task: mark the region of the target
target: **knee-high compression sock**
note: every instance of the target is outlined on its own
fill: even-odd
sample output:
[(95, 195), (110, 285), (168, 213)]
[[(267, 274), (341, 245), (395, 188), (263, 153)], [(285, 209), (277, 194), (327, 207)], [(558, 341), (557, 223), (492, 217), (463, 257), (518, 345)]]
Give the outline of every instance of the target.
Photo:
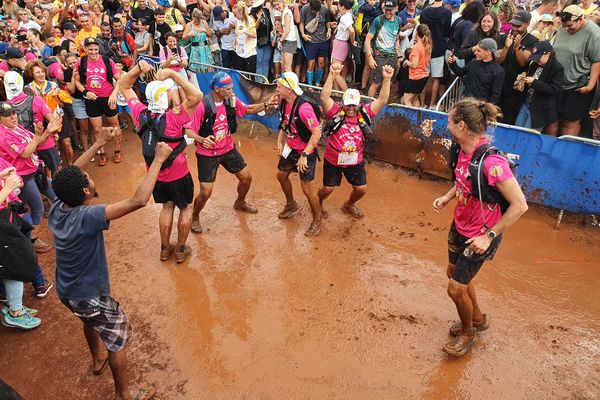
[(314, 71), (307, 71), (306, 75), (307, 77), (307, 81), (308, 85), (313, 85), (313, 83)]
[(316, 69), (316, 74), (315, 78), (316, 78), (315, 84), (318, 85), (320, 84), (323, 76), (323, 69), (319, 68)]

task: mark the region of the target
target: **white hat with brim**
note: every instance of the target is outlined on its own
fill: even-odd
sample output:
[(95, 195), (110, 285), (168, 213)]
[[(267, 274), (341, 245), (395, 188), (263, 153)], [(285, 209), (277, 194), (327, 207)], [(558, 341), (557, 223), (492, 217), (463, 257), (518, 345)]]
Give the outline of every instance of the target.
[(298, 76), (293, 72), (288, 71), (282, 73), (280, 78), (278, 78), (277, 82), (286, 87), (294, 91), (298, 95), (302, 95), (304, 91), (300, 88)]

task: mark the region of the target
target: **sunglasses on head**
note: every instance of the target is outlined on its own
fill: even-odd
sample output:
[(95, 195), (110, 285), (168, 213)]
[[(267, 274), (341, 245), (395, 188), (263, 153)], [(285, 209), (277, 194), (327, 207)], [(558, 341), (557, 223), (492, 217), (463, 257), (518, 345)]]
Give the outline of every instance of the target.
[(578, 21), (583, 17), (581, 16), (577, 16), (569, 12), (560, 12), (558, 15), (563, 23), (571, 21), (575, 21), (574, 22)]

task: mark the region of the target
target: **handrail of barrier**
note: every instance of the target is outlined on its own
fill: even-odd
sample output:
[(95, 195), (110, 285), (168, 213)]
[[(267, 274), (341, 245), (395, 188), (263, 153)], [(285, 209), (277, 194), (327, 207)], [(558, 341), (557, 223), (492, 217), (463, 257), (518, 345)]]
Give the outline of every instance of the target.
[(435, 111), (440, 111), (447, 112), (450, 108), (458, 99), (460, 95), (461, 84), (462, 82), (460, 77), (456, 77), (454, 81), (450, 85), (441, 97), (436, 105)]
[(191, 72), (198, 73), (202, 72), (197, 70), (193, 68), (192, 69), (192, 65), (199, 65), (204, 66), (208, 68), (212, 68), (227, 71), (234, 71), (247, 78), (252, 80), (252, 78), (247, 77), (257, 77), (262, 79), (264, 83), (268, 84), (270, 83), (267, 77), (261, 74), (259, 74), (248, 72), (236, 70), (232, 68), (226, 68), (221, 66), (217, 66), (212, 64), (208, 64), (197, 62), (192, 62), (188, 68)]
[[(301, 88), (308, 88), (314, 91), (318, 92), (322, 91), (322, 87), (301, 83), (299, 84)], [(332, 89), (331, 92), (333, 94), (340, 95), (338, 96), (343, 96), (344, 92), (339, 90)], [(363, 95), (361, 95), (361, 99), (367, 99), (373, 101), (375, 100), (375, 98)]]
[(563, 135), (558, 137), (558, 139), (577, 141), (590, 144), (596, 146), (600, 147), (600, 140), (593, 139), (582, 137), (575, 136), (571, 135)]

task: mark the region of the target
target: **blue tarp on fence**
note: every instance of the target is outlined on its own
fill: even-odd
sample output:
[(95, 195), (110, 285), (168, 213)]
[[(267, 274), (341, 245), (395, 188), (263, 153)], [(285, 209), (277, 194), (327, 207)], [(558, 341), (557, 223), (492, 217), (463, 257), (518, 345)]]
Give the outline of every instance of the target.
[[(519, 158), (518, 179), (529, 202), (574, 212), (600, 214), (600, 146), (543, 135), (511, 126), (499, 125), (490, 133), (493, 145)], [(447, 178), (450, 176), (446, 163), (451, 136), (447, 129), (447, 114), (434, 111), (416, 109), (390, 104), (385, 107), (375, 120), (373, 129), (379, 141), (365, 151), (377, 159)], [(247, 104), (264, 101), (275, 91), (275, 85), (266, 85), (253, 82), (232, 71), (235, 95)], [(263, 116), (253, 115), (246, 117), (257, 121), (273, 131), (277, 131), (279, 124), (278, 113)], [(209, 83), (213, 73), (198, 73), (196, 78), (203, 93), (210, 91)]]

